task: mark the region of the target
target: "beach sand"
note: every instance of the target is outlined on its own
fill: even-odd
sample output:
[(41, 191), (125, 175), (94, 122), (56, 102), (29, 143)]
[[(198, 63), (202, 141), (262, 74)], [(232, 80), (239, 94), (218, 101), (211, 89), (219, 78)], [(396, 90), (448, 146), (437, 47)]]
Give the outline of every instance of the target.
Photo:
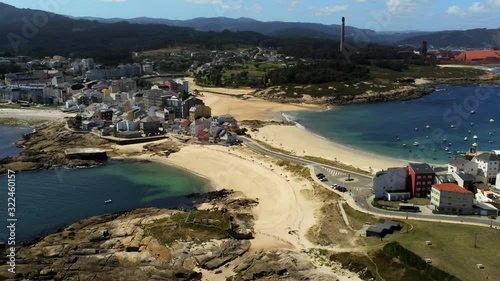
[(211, 106), (213, 116), (227, 114), (233, 115), (238, 121), (247, 120), (282, 120), (281, 112), (293, 111), (314, 110), (324, 109), (324, 107), (319, 105), (305, 104), (293, 104), (272, 102), (250, 96), (255, 90), (246, 88), (242, 89), (234, 89), (210, 87), (204, 87), (196, 85), (193, 78), (184, 78), (189, 82), (190, 90), (196, 89), (202, 94), (199, 98), (203, 100), (207, 106)]
[[(321, 207), (321, 203), (304, 198), (301, 191), (306, 190), (312, 191), (311, 183), (303, 179), (298, 179), (273, 163), (259, 155), (244, 153), (236, 149), (220, 146), (190, 145), (182, 148), (180, 152), (172, 154), (167, 158), (158, 156), (142, 155), (132, 157), (144, 160), (148, 160), (179, 167), (208, 179), (216, 190), (229, 189), (242, 193), (244, 197), (258, 200), (260, 204), (252, 210), (255, 216), (255, 225), (256, 239), (252, 240), (252, 249), (256, 250), (273, 248), (296, 249), (302, 249), (314, 246), (304, 238), (306, 231), (315, 224), (314, 212)], [(130, 154), (142, 152), (143, 143), (134, 145), (115, 146), (119, 154)], [(291, 229), (298, 231), (299, 235), (292, 235), (288, 233)]]
[(58, 110), (33, 109), (16, 109), (0, 108), (0, 118), (11, 118), (23, 120), (31, 120), (54, 121), (63, 121), (63, 117), (68, 117), (75, 116), (75, 114), (68, 114)]
[[(153, 161), (182, 168), (209, 180), (215, 189), (231, 189), (247, 198), (256, 199), (259, 203), (252, 211), (255, 221), (255, 239), (251, 240), (251, 252), (267, 249), (286, 249), (298, 251), (315, 247), (305, 237), (307, 230), (315, 224), (316, 220), (315, 215), (323, 203), (305, 194), (311, 194), (313, 190), (311, 182), (298, 178), (276, 165), (267, 158), (246, 150), (217, 146), (190, 145), (182, 148), (180, 152), (171, 154), (168, 158), (164, 157), (144, 155), (132, 157), (136, 159)], [(142, 144), (116, 147), (119, 153), (127, 154), (142, 151)], [(361, 280), (354, 274), (345, 272), (344, 276), (338, 276), (339, 280)]]
[(311, 133), (305, 129), (294, 126), (269, 125), (259, 129), (259, 131), (249, 133), (253, 138), (265, 142), (274, 147), (294, 152), (298, 156), (302, 156), (306, 155), (319, 157), (331, 160), (336, 160), (344, 164), (351, 165), (362, 169), (366, 171), (370, 171), (370, 167), (374, 172), (391, 167), (406, 166), (407, 162), (400, 160), (359, 151), (330, 141), (324, 138)]
[(208, 93), (204, 93), (203, 99), (206, 105), (211, 107), (213, 116), (227, 114), (233, 115), (238, 121), (247, 120), (282, 120), (281, 112), (311, 110), (316, 109), (316, 110), (324, 108), (318, 105), (310, 105), (302, 104), (304, 105), (281, 103), (271, 102), (261, 99), (255, 98), (243, 99), (221, 95)]

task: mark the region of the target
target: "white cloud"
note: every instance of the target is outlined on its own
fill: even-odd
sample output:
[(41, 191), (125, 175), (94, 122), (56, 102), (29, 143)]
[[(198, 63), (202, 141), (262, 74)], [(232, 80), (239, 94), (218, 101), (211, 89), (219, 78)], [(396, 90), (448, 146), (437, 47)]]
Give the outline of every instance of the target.
[(422, 2), (421, 1), (411, 0), (386, 0), (386, 6), (388, 10), (391, 14), (397, 14), (410, 13), (415, 11), (418, 3)]
[(255, 13), (259, 13), (263, 10), (263, 6), (259, 4), (254, 4), (253, 6), (248, 9), (246, 9), (250, 12)]
[(185, 0), (189, 3), (196, 4), (210, 4), (217, 8), (219, 8), (225, 10), (240, 10), (243, 6), (239, 3), (242, 1), (238, 1), (218, 0)]
[(335, 6), (331, 6), (318, 9), (312, 9), (315, 11), (315, 15), (318, 16), (328, 16), (333, 14), (339, 12), (347, 10), (348, 6), (346, 5), (333, 5)]
[(299, 5), (302, 1), (300, 0), (292, 0), (289, 5), (290, 9), (293, 9)]
[(447, 11), (448, 14), (453, 15), (461, 14), (462, 11), (460, 7), (455, 5), (454, 6), (450, 6)]
[(479, 2), (475, 2), (469, 7), (469, 11), (470, 11), (474, 13), (480, 13), (485, 11), (485, 6)]

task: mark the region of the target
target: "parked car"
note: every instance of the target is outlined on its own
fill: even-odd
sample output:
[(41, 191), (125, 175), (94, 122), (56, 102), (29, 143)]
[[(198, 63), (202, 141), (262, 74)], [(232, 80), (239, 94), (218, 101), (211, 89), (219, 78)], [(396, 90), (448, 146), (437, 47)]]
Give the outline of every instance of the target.
[(341, 192), (347, 192), (347, 188), (340, 186), (338, 186), (337, 190)]
[(326, 176), (322, 173), (319, 173), (315, 175), (319, 178), (321, 178)]
[(329, 179), (325, 176), (326, 177), (323, 177), (319, 180), (323, 182), (329, 181), (327, 180)]
[(332, 188), (336, 190), (338, 187), (338, 185), (336, 184), (332, 184), (331, 187)]

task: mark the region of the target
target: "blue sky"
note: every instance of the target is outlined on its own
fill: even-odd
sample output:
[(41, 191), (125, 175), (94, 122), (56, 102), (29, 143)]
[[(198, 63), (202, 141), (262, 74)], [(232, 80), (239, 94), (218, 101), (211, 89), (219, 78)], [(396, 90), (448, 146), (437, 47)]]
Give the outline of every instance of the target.
[(142, 16), (173, 19), (188, 19), (198, 17), (214, 17), (221, 16), (234, 18), (243, 17), (249, 17), (264, 21), (273, 21), (313, 22), (326, 24), (339, 23), (342, 16), (346, 17), (347, 25), (379, 31), (420, 30), (426, 30), (430, 31), (456, 29), (485, 28), (499, 28), (500, 18), (500, 0), (459, 0), (453, 1), (439, 0), (265, 0), (90, 0), (5, 0), (1, 2), (19, 7), (44, 10), (73, 16), (112, 17), (129, 18)]

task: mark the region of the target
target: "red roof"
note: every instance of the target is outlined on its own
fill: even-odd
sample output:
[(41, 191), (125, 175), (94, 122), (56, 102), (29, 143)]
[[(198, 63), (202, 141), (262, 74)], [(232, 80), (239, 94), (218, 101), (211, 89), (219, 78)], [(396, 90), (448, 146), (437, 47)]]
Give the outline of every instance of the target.
[(433, 187), (441, 191), (453, 192), (460, 193), (468, 193), (472, 194), (473, 193), (469, 191), (464, 188), (461, 187), (456, 184), (452, 183), (442, 183), (444, 184), (439, 184), (433, 185)]
[(483, 50), (479, 51), (465, 51), (456, 57), (457, 62), (458, 61), (469, 61), (467, 62), (486, 60), (500, 60), (500, 50)]

